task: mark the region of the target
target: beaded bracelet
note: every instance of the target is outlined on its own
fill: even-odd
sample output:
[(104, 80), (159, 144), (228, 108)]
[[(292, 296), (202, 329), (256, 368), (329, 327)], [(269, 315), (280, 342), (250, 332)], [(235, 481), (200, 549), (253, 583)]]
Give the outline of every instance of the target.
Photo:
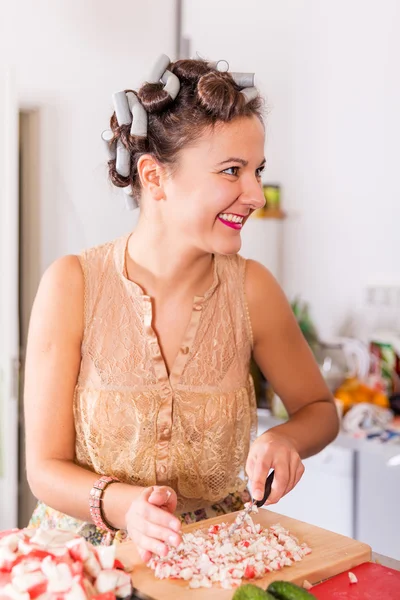
[(104, 516), (102, 505), (105, 489), (111, 484), (120, 481), (114, 477), (102, 476), (94, 483), (89, 495), (89, 502), (90, 514), (93, 522), (97, 528), (107, 532), (105, 543), (110, 543), (118, 530), (107, 522)]

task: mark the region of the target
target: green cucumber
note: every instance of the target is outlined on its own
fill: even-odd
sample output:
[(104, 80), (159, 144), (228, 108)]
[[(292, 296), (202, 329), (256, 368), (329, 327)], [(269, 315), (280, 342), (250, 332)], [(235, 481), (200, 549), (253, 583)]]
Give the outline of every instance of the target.
[(290, 582), (284, 581), (274, 581), (268, 586), (267, 591), (270, 594), (277, 600), (315, 600), (315, 596), (313, 595), (303, 588), (296, 585)]
[(270, 594), (268, 592), (257, 586), (252, 584), (244, 584), (237, 588), (233, 596), (232, 600), (275, 600), (275, 598)]

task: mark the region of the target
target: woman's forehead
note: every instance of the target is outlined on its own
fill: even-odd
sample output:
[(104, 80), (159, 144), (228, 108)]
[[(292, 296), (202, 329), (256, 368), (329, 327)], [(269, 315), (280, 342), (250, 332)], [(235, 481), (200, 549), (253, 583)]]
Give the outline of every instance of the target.
[(262, 162), (264, 155), (264, 150), (265, 134), (263, 126), (257, 117), (242, 117), (227, 123), (219, 123), (212, 129), (207, 131), (200, 137), (192, 148), (192, 156), (203, 157), (209, 162), (219, 163), (226, 160), (230, 157), (236, 157), (247, 162)]

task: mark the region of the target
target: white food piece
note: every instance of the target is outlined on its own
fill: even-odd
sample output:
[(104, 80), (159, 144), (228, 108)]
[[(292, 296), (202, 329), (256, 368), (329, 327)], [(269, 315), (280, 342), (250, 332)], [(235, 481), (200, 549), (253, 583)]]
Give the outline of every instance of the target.
[(65, 593), (64, 598), (66, 600), (87, 600), (88, 596), (87, 595), (83, 589), (78, 583), (74, 581), (72, 584), (71, 588), (69, 591)]
[(17, 552), (13, 552), (10, 548), (6, 546), (2, 546), (1, 548), (0, 546), (0, 570), (7, 570), (7, 565), (12, 564), (18, 556)]
[(11, 534), (0, 539), (0, 547), (4, 547), (8, 549), (12, 552), (15, 552), (18, 548), (19, 537), (14, 533)]
[(12, 581), (13, 586), (17, 591), (22, 592), (28, 592), (34, 587), (42, 582), (46, 581), (46, 577), (40, 572), (35, 572), (31, 573), (23, 574), (13, 578), (13, 583)]
[(111, 592), (118, 598), (124, 598), (131, 595), (132, 587), (130, 575), (121, 569), (114, 569), (116, 546), (96, 548), (83, 538), (72, 533), (58, 530), (25, 529), (11, 532), (0, 539), (0, 568), (10, 575), (8, 582), (0, 587), (0, 596), (9, 600), (30, 600), (31, 593), (36, 600), (88, 600), (98, 593)]
[(11, 573), (13, 578), (22, 575), (38, 571), (41, 571), (41, 560), (37, 559), (32, 559), (30, 560), (26, 560), (22, 562), (15, 565), (12, 569)]
[(64, 549), (66, 543), (71, 540), (77, 536), (72, 532), (64, 531), (56, 529), (49, 529), (49, 530), (38, 528), (33, 536), (30, 540), (32, 544), (36, 544), (43, 549), (51, 548), (51, 553), (56, 547), (60, 547)]
[(110, 546), (98, 546), (97, 553), (99, 558), (100, 564), (103, 569), (113, 569), (115, 558), (115, 554), (116, 548), (112, 545)]
[(13, 585), (9, 583), (1, 590), (2, 594), (3, 595), (11, 599), (12, 600), (30, 600), (30, 597), (28, 592), (19, 592)]
[(351, 572), (348, 572), (349, 579), (351, 584), (359, 583), (358, 582), (358, 580), (355, 574)]
[[(59, 564), (52, 563), (52, 565), (48, 564), (45, 571), (42, 567), (43, 572), (47, 575), (48, 580), (48, 584), (47, 591), (51, 593), (60, 592), (65, 592), (71, 589), (73, 580), (72, 576), (71, 571), (68, 565), (63, 563)], [(43, 564), (46, 560), (48, 559), (44, 559)]]
[(281, 569), (303, 559), (311, 550), (305, 543), (299, 544), (298, 540), (278, 524), (264, 530), (260, 524), (255, 525), (249, 515), (244, 523), (229, 537), (230, 524), (224, 523), (212, 526), (206, 531), (199, 530), (189, 533), (183, 534), (181, 543), (178, 548), (170, 548), (167, 557), (153, 556), (148, 564), (154, 571), (156, 578), (163, 579), (171, 577), (188, 581), (190, 588), (210, 587), (214, 584), (218, 584), (225, 589), (231, 589), (241, 584), (243, 579), (249, 580), (265, 576), (269, 572)]
[(121, 570), (112, 569), (110, 570), (105, 570), (101, 571), (95, 582), (95, 588), (99, 594), (108, 592), (110, 591), (115, 593), (119, 597), (123, 597), (129, 595), (131, 588), (131, 580), (129, 575)]
[(88, 545), (83, 538), (79, 538), (68, 541), (66, 544), (70, 554), (74, 560), (78, 560), (84, 563), (90, 556), (90, 550)]
[(94, 552), (90, 552), (89, 554), (89, 558), (84, 562), (84, 569), (87, 574), (94, 578), (98, 577), (101, 571), (101, 567), (99, 562)]

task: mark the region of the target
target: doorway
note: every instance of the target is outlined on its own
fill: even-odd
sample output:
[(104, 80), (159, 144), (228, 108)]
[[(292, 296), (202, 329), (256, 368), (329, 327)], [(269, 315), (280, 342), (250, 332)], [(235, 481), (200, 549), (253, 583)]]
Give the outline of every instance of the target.
[(36, 503), (28, 484), (26, 474), (25, 447), (25, 437), (23, 408), (24, 371), (29, 320), (32, 306), (40, 280), (41, 273), (40, 238), (41, 240), (40, 219), (39, 143), (40, 114), (38, 110), (21, 110), (19, 114), (19, 279), (20, 368), (18, 444), (19, 463), (18, 468), (18, 527), (26, 527)]

